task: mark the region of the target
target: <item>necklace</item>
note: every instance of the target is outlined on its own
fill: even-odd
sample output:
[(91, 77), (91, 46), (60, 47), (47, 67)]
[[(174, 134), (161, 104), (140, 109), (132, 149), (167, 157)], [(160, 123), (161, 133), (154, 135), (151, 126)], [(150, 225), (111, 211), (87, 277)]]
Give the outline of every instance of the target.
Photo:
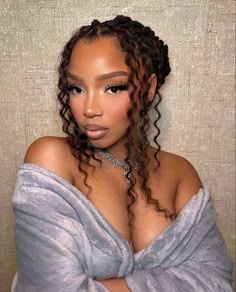
[[(103, 149), (94, 147), (94, 150), (100, 154), (104, 160), (106, 160), (110, 161), (113, 167), (121, 167), (125, 170), (124, 175), (126, 179), (127, 184), (131, 184), (130, 183), (132, 177), (132, 175), (130, 172), (130, 168), (128, 164), (124, 161), (121, 161), (117, 159), (110, 153)], [(135, 160), (131, 162), (131, 167), (134, 169), (138, 169), (139, 164), (137, 160)]]

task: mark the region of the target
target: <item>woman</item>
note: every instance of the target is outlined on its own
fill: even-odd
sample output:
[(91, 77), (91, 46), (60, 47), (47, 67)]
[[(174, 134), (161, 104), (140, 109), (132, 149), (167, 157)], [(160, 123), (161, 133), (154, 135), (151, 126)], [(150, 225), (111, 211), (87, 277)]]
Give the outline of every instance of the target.
[[(159, 132), (157, 122), (160, 117), (158, 107), (161, 97), (158, 91), (170, 71), (167, 46), (158, 38), (150, 28), (123, 16), (118, 16), (114, 19), (100, 23), (96, 20), (76, 31), (64, 48), (59, 69), (58, 98), (61, 105), (60, 115), (63, 121), (63, 129), (68, 138), (46, 137), (36, 140), (27, 151), (24, 164), (19, 171), (13, 202), (16, 219), (16, 240), (18, 264), (18, 277), (14, 291), (191, 291), (231, 291), (232, 265), (226, 254), (224, 242), (215, 224), (215, 213), (207, 190), (203, 188), (198, 175), (192, 165), (181, 157), (160, 150), (157, 140)], [(148, 142), (149, 119), (148, 112), (153, 102), (157, 117), (154, 123), (157, 133), (154, 139), (156, 147), (150, 146)]]

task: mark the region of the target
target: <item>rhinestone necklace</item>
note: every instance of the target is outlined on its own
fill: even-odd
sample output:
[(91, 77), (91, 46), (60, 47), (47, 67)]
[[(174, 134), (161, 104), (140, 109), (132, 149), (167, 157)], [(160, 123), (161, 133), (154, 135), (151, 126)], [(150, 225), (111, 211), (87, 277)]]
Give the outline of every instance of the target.
[[(130, 168), (128, 164), (124, 161), (120, 161), (117, 159), (110, 153), (103, 149), (94, 147), (94, 150), (100, 154), (104, 160), (106, 160), (110, 161), (113, 167), (121, 167), (125, 170), (124, 175), (126, 179), (127, 184), (131, 184), (130, 183), (132, 177), (132, 175), (130, 172)], [(131, 167), (134, 169), (138, 169), (139, 164), (137, 160), (135, 160), (131, 162)]]

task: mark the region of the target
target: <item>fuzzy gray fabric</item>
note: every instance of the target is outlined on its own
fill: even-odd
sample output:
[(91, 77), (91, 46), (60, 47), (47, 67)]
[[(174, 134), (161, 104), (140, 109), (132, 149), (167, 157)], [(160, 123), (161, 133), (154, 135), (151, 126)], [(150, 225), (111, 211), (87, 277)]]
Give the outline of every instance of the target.
[(233, 266), (227, 255), (224, 242), (220, 233), (216, 226), (216, 214), (207, 189), (201, 189), (190, 200), (182, 210), (175, 221), (158, 237), (151, 242), (145, 249), (133, 254), (127, 241), (119, 235), (89, 200), (77, 189), (65, 180), (54, 173), (40, 166), (33, 164), (24, 164), (19, 170), (15, 192), (13, 198), (13, 206), (16, 220), (15, 229), (18, 271), (13, 291), (18, 292), (48, 292), (109, 291), (95, 279), (103, 279), (124, 277), (130, 290), (135, 292), (154, 291), (162, 292), (207, 291), (232, 291), (231, 285)]

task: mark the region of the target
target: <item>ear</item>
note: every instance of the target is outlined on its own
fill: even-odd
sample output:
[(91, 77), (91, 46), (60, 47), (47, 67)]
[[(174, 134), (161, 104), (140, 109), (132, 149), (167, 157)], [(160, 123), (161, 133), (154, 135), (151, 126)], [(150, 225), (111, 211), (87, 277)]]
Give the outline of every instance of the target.
[(148, 94), (148, 99), (151, 103), (152, 102), (156, 94), (157, 80), (157, 78), (156, 74), (152, 73), (148, 81), (149, 81), (150, 87)]

